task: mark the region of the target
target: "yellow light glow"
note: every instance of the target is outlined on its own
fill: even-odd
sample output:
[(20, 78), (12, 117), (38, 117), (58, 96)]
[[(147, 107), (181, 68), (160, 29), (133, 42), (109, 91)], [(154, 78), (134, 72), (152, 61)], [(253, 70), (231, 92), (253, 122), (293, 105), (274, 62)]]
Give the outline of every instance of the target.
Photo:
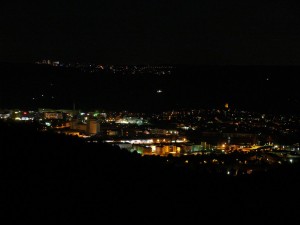
[(151, 146), (152, 152), (155, 152), (156, 150), (156, 146), (154, 145)]

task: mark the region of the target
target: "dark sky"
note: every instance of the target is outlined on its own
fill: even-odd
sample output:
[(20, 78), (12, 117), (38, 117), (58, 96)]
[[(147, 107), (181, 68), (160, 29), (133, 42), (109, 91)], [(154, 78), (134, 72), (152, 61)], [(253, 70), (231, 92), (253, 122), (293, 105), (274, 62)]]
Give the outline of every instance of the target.
[(182, 1), (144, 0), (112, 0), (58, 1), (54, 0), (35, 1), (2, 1), (0, 9), (0, 61), (22, 61), (28, 62), (45, 58), (57, 59), (64, 61), (87, 61), (114, 64), (182, 64), (215, 65), (300, 65), (300, 18), (299, 7), (287, 1), (267, 1), (263, 0), (255, 1), (186, 0)]

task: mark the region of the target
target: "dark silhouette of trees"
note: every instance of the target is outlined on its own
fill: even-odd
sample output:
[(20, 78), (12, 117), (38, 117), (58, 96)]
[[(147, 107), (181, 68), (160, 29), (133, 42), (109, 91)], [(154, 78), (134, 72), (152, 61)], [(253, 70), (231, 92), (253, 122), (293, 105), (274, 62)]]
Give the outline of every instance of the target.
[(212, 224), (229, 222), (235, 224), (251, 224), (256, 221), (267, 223), (297, 221), (297, 207), (292, 207), (292, 203), (299, 201), (299, 195), (291, 191), (288, 198), (284, 197), (287, 189), (299, 190), (299, 170), (286, 167), (281, 171), (275, 171), (271, 174), (263, 174), (255, 176), (239, 177), (222, 176), (216, 173), (209, 174), (201, 170), (199, 160), (203, 160), (202, 156), (173, 157), (143, 156), (102, 143), (87, 143), (81, 139), (49, 132), (39, 132), (38, 124), (27, 124), (8, 122), (0, 122), (1, 137), (0, 156), (0, 179), (2, 216), (0, 219), (3, 224), (154, 224), (179, 222), (187, 224), (196, 223)]

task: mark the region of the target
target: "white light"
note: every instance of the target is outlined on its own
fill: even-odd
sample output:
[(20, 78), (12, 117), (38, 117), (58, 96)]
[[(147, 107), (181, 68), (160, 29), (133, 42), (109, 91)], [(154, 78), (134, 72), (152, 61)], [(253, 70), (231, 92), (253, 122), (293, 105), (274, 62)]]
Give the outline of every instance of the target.
[(230, 171), (227, 171), (227, 175), (230, 175)]
[(162, 93), (162, 90), (157, 90), (157, 93)]
[(288, 160), (291, 162), (289, 163), (293, 163), (293, 159)]

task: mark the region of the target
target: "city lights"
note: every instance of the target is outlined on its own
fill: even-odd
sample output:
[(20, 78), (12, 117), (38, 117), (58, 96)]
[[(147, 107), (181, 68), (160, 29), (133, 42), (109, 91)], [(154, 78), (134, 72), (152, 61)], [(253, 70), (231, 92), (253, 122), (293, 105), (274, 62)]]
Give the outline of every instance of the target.
[[(146, 155), (154, 155), (164, 157), (171, 155), (175, 157), (190, 156), (218, 156), (211, 159), (205, 158), (198, 163), (210, 167), (212, 164), (225, 166), (233, 163), (238, 168), (246, 165), (254, 171), (252, 167), (261, 163), (265, 163), (269, 166), (278, 165), (293, 164), (299, 161), (300, 157), (298, 144), (290, 145), (275, 143), (271, 142), (269, 136), (263, 135), (263, 130), (259, 130), (259, 134), (252, 131), (260, 128), (265, 129), (265, 124), (268, 124), (270, 130), (280, 132), (280, 127), (285, 126), (284, 132), (295, 132), (294, 124), (295, 118), (285, 117), (274, 117), (270, 120), (268, 114), (264, 114), (265, 122), (262, 118), (262, 114), (243, 111), (237, 111), (231, 112), (231, 117), (221, 122), (219, 114), (226, 115), (228, 109), (220, 110), (189, 110), (175, 111), (175, 110), (152, 114), (147, 114), (138, 112), (120, 111), (78, 111), (62, 109), (58, 110), (43, 108), (35, 111), (10, 110), (0, 113), (0, 119), (5, 120), (11, 119), (21, 122), (27, 122), (36, 121), (42, 125), (44, 130), (52, 130), (58, 133), (75, 136), (85, 139), (90, 143), (99, 143), (104, 142), (128, 150), (130, 153), (135, 151), (143, 156)], [(194, 131), (201, 135), (202, 141), (197, 141), (193, 135)], [(242, 154), (238, 157), (234, 157), (229, 161), (217, 157), (226, 157), (231, 158), (236, 154)], [(238, 120), (239, 130), (234, 129), (230, 132), (227, 131), (228, 128), (236, 128)], [(206, 138), (214, 140), (214, 144), (205, 141)], [(186, 127), (192, 127), (195, 129), (181, 129)], [(291, 126), (287, 129), (288, 120)], [(172, 122), (168, 119), (172, 116)], [(246, 130), (241, 130), (243, 126)], [(211, 118), (215, 118), (214, 122)], [(252, 121), (260, 121), (256, 123)], [(190, 141), (191, 138), (195, 140)]]
[(0, 95), (0, 150), (1, 224), (161, 224), (165, 225), (214, 224), (299, 224), (300, 156), (300, 18), (298, 2), (286, 1), (150, 1), (35, 1), (2, 1), (0, 13), (0, 72), (1, 76)]

